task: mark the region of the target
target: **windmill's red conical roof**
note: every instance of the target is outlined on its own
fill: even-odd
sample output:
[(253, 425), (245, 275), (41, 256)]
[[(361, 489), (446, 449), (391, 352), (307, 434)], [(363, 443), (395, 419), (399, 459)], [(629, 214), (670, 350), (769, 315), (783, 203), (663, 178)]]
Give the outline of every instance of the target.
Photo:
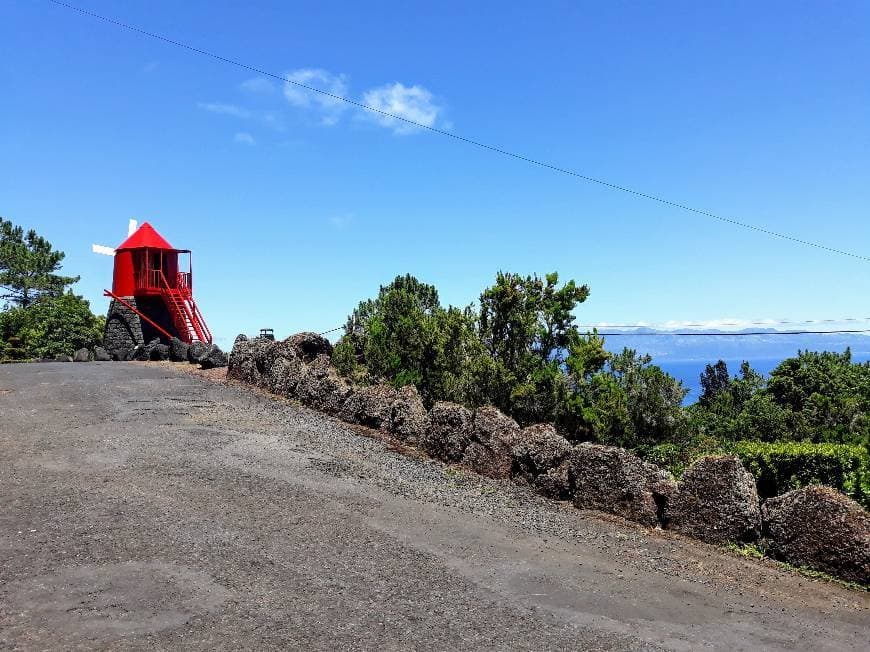
[(115, 250), (142, 248), (148, 248), (170, 250), (175, 250), (148, 222), (144, 222), (141, 226), (120, 245)]

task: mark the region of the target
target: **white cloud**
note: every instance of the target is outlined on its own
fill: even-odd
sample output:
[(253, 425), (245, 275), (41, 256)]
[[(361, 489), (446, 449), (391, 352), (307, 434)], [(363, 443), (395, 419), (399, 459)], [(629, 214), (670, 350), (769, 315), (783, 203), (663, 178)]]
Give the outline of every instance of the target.
[(272, 93), (275, 89), (275, 84), (269, 79), (265, 77), (256, 77), (246, 80), (240, 84), (240, 88), (245, 91), (256, 94), (267, 94)]
[(246, 132), (237, 132), (234, 136), (234, 141), (241, 144), (248, 145), (255, 145), (256, 141), (250, 133)]
[(350, 225), (353, 221), (353, 214), (346, 214), (344, 215), (338, 215), (329, 217), (328, 220), (329, 224), (334, 228), (338, 230), (344, 229)]
[(218, 114), (227, 115), (246, 119), (251, 117), (251, 112), (248, 110), (234, 105), (221, 103), (199, 103), (198, 107), (204, 110)]
[(409, 87), (397, 82), (366, 91), (363, 95), (362, 104), (393, 115), (385, 115), (378, 113), (366, 111), (367, 115), (383, 126), (393, 129), (394, 133), (405, 134), (417, 131), (419, 127), (391, 116), (397, 116), (424, 126), (431, 127), (435, 126), (438, 117), (442, 110), (433, 100), (432, 93), (423, 87), (418, 85)]
[[(769, 328), (779, 330), (791, 330), (812, 322), (791, 321), (771, 318), (760, 319), (730, 318), (726, 317), (719, 319), (697, 320), (672, 320), (661, 322), (640, 321), (627, 324), (620, 322), (601, 322), (594, 324), (583, 324), (584, 327), (595, 327), (599, 329), (622, 329), (634, 327), (648, 328), (660, 331), (699, 330), (709, 330), (736, 331), (748, 329), (760, 329)], [(835, 328), (840, 326), (833, 322), (824, 324), (825, 328)]]
[(253, 110), (231, 104), (223, 103), (199, 103), (198, 107), (203, 110), (219, 115), (227, 116), (243, 120), (250, 120), (258, 122), (278, 132), (282, 132), (285, 127), (280, 113), (273, 111)]
[[(337, 98), (347, 96), (346, 76), (342, 75), (336, 75), (322, 69), (305, 68), (292, 71), (285, 75), (289, 81), (284, 84), (284, 96), (290, 104), (297, 107), (315, 110), (321, 113), (321, 123), (328, 126), (336, 124), (342, 112), (348, 107), (347, 103)], [(315, 88), (337, 97), (333, 97), (308, 89)], [(299, 84), (309, 87), (304, 89)]]
[[(392, 130), (395, 134), (409, 134), (426, 127), (452, 128), (452, 124), (442, 120), (443, 109), (429, 90), (419, 85), (406, 86), (401, 81), (372, 88), (362, 93), (359, 102), (375, 110), (371, 111), (358, 107), (354, 108), (344, 98), (350, 98), (347, 76), (319, 68), (301, 68), (286, 73), (286, 81), (283, 86), (283, 95), (291, 106), (309, 111), (316, 116), (320, 124), (328, 126), (335, 125), (349, 108), (356, 114)], [(215, 113), (246, 119), (256, 119), (273, 128), (281, 130), (280, 114), (243, 108), (232, 104), (216, 103), (200, 103), (200, 108)], [(276, 86), (272, 81), (264, 77), (255, 77), (241, 82), (240, 88), (250, 93), (266, 94), (275, 90)]]
[(259, 116), (260, 121), (265, 125), (279, 132), (283, 132), (285, 128), (284, 123), (280, 114), (270, 111), (262, 112)]

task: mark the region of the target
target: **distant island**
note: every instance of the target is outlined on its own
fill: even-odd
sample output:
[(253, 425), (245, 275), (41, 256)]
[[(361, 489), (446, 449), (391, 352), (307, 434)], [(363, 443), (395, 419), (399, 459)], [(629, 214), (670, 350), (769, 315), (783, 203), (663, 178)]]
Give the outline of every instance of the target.
[[(608, 328), (600, 330), (610, 333), (622, 333), (605, 337), (605, 349), (616, 353), (627, 347), (651, 355), (658, 362), (685, 361), (714, 362), (719, 359), (728, 360), (760, 360), (783, 359), (795, 356), (799, 350), (830, 351), (841, 352), (849, 348), (857, 359), (870, 358), (870, 334), (850, 333), (791, 335), (780, 334), (776, 328), (755, 328), (736, 331), (709, 329), (683, 329), (672, 331), (644, 328), (628, 330)], [(698, 332), (722, 334), (715, 337), (685, 334)], [(766, 334), (740, 335), (740, 333), (757, 333), (762, 331)]]

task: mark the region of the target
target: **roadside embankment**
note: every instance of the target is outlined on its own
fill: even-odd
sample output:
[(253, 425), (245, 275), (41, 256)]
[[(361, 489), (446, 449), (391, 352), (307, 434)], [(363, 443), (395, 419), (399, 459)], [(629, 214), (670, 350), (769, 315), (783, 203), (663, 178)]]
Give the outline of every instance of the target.
[(830, 488), (805, 487), (764, 502), (760, 501), (754, 478), (734, 455), (700, 457), (677, 482), (669, 473), (623, 449), (587, 443), (573, 445), (547, 423), (523, 427), (491, 406), (475, 409), (440, 401), (427, 411), (413, 385), (397, 389), (386, 385), (354, 386), (340, 376), (331, 363), (332, 347), (328, 341), (314, 333), (300, 333), (282, 341), (237, 336), (229, 359), (228, 376), (299, 402), (346, 422), (383, 431), (443, 462), (459, 464), (485, 476), (528, 484), (545, 497), (572, 501), (576, 508), (605, 511), (649, 527), (660, 527), (715, 544), (735, 543), (759, 545), (781, 560), (794, 565), (816, 569), (856, 583), (870, 584), (870, 516), (860, 505)]

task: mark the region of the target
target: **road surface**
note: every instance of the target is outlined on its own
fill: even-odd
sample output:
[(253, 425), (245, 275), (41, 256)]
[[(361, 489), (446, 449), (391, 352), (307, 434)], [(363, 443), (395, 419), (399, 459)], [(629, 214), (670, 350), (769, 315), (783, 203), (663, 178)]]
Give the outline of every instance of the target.
[(37, 649), (109, 648), (430, 650), (485, 649), (866, 650), (870, 634), (869, 594), (806, 578), (772, 563), (740, 558), (719, 548), (539, 499), (530, 490), (440, 465), (326, 417), (236, 385), (213, 382), (163, 363), (51, 363), (0, 366), (0, 648)]

